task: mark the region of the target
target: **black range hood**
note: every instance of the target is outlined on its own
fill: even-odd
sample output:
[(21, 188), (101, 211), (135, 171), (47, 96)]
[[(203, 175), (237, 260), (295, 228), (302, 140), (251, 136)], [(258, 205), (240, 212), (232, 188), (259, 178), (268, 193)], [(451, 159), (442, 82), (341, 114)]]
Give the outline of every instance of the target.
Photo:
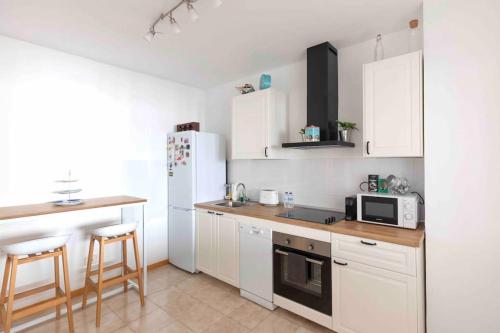
[(328, 42), (326, 42), (307, 49), (307, 124), (320, 127), (320, 142), (305, 142), (283, 143), (282, 148), (296, 148), (301, 149), (335, 147), (354, 147), (354, 143), (339, 141), (338, 124), (338, 65), (337, 50)]

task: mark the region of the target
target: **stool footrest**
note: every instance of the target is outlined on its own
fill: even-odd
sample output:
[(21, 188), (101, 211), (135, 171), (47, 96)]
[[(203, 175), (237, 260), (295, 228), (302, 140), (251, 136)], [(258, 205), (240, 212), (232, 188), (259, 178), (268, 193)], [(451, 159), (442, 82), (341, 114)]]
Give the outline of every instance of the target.
[[(32, 289), (22, 292), (15, 294), (14, 298), (15, 300), (20, 299), (31, 296), (35, 294), (39, 293), (52, 289), (56, 288), (55, 283), (51, 283), (49, 284)], [(6, 303), (8, 298), (9, 297), (6, 297)]]
[(50, 299), (38, 302), (34, 304), (18, 309), (13, 311), (13, 321), (42, 311), (49, 308), (52, 308), (58, 305), (64, 304), (67, 300), (66, 296), (61, 296), (57, 297), (51, 298)]
[(140, 276), (135, 272), (133, 273), (129, 273), (123, 276), (120, 276), (116, 277), (103, 281), (103, 288), (104, 288), (121, 283), (122, 283), (130, 279), (138, 278)]
[[(123, 264), (121, 262), (108, 266), (109, 267), (104, 267), (103, 271), (105, 272), (120, 268), (123, 268)], [(90, 272), (90, 276), (98, 275), (99, 273), (98, 269)]]
[[(139, 275), (137, 271), (132, 271), (123, 276), (120, 276), (109, 278), (103, 281), (103, 288), (106, 288), (117, 284), (122, 283), (130, 279), (138, 279)], [(98, 283), (94, 282), (91, 278), (88, 278), (87, 281), (88, 285), (95, 291), (99, 290), (98, 289)]]

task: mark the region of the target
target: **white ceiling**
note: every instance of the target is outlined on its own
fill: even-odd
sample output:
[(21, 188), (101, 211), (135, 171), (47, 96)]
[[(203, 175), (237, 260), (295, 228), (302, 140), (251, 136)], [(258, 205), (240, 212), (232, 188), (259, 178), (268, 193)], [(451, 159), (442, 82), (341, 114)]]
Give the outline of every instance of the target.
[(329, 40), (338, 48), (374, 37), (378, 33), (385, 33), (404, 29), (410, 19), (416, 17), (422, 0), (225, 0), (221, 8), (213, 9), (211, 0), (198, 0), (195, 6), (201, 17), (197, 23), (190, 22), (184, 6), (177, 11), (176, 18), (183, 30), (179, 35), (172, 35), (169, 31), (167, 22), (159, 24), (159, 30), (166, 32), (150, 43), (142, 39), (150, 25), (159, 14), (178, 2), (178, 0), (0, 0), (0, 34), (16, 38), (96, 60), (194, 86), (206, 88), (274, 67), (293, 62), (303, 58), (307, 47)]

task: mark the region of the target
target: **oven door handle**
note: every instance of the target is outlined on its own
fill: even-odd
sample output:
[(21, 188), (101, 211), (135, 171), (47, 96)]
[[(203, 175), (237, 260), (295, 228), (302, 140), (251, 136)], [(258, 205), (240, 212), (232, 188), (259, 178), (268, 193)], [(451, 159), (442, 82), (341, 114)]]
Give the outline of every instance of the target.
[[(308, 258), (305, 258), (306, 261), (312, 263), (317, 264), (321, 266), (325, 263), (322, 261), (312, 259)], [(276, 248), (275, 253), (282, 255), (288, 256), (289, 253), (287, 252), (282, 251)]]
[(313, 260), (315, 259), (306, 258), (306, 261), (312, 263), (317, 264), (321, 266), (322, 266), (324, 262), (323, 261)]
[(275, 253), (283, 255), (288, 256), (288, 253), (277, 249), (276, 248)]

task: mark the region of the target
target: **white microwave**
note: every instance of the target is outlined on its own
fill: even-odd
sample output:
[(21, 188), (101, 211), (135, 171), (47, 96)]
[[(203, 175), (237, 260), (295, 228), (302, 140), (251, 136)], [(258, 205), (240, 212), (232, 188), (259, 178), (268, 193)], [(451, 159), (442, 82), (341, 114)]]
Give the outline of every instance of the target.
[(419, 200), (416, 194), (399, 195), (380, 193), (368, 193), (363, 193), (357, 194), (357, 220), (363, 222), (372, 223), (403, 228), (416, 229), (418, 224), (418, 204)]

